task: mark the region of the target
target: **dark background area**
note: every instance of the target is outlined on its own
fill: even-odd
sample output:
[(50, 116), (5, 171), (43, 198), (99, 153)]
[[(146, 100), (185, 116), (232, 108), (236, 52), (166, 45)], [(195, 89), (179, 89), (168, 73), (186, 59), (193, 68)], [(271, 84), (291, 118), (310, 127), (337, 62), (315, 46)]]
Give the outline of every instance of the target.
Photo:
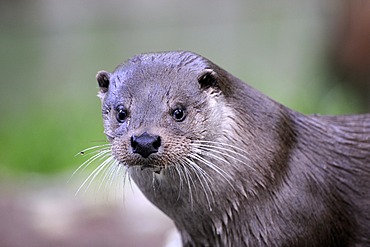
[[(104, 138), (95, 75), (101, 69), (111, 71), (120, 63), (137, 53), (172, 50), (191, 50), (206, 57), (275, 100), (291, 108), (304, 113), (337, 114), (350, 114), (366, 112), (370, 107), (370, 3), (364, 0), (315, 0), (311, 1), (279, 0), (253, 1), (238, 0), (224, 1), (199, 0), (182, 1), (178, 0), (98, 1), (15, 0), (11, 1), (0, 1), (0, 81), (0, 246), (75, 246), (126, 246), (163, 246), (172, 227), (168, 220), (142, 197), (136, 188), (133, 196), (128, 192), (125, 201), (121, 201), (123, 189), (112, 188), (115, 200), (107, 199), (107, 193), (90, 186), (85, 193), (75, 194), (82, 182), (96, 165), (76, 175), (68, 182), (70, 175), (88, 158), (75, 154), (86, 148), (104, 143)], [(150, 245), (144, 243), (149, 240)]]

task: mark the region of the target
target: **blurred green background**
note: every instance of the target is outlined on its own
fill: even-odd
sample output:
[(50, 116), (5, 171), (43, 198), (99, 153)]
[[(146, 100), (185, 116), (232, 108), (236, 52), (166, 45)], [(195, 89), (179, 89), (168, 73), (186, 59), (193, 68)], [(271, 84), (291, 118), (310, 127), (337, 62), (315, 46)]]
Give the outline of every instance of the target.
[(91, 247), (110, 246), (149, 246), (158, 247), (172, 241), (174, 227), (166, 217), (137, 194), (115, 204), (106, 203), (105, 196), (92, 189), (96, 199), (102, 198), (103, 205), (93, 200), (73, 196), (84, 179), (88, 176), (88, 172), (76, 175), (68, 185), (68, 179), (76, 168), (86, 160), (86, 156), (75, 155), (81, 150), (104, 142), (100, 103), (96, 95), (98, 90), (95, 75), (101, 69), (112, 71), (117, 65), (137, 53), (172, 50), (191, 50), (204, 56), (277, 101), (302, 113), (347, 114), (366, 112), (370, 107), (370, 1), (366, 0), (172, 0), (108, 0), (104, 1), (92, 0), (0, 0), (0, 234), (0, 247), (45, 246), (85, 246)]
[(238, 0), (224, 1), (198, 0), (182, 1), (178, 0), (96, 1), (17, 0), (0, 2), (0, 57), (1, 61), (0, 118), (0, 178), (4, 179), (19, 175), (71, 173), (85, 159), (74, 155), (84, 148), (98, 144), (105, 140), (100, 115), (100, 103), (96, 97), (97, 89), (95, 73), (102, 69), (112, 71), (117, 65), (136, 53), (182, 49), (194, 51), (206, 57), (267, 95), (291, 108), (306, 113), (339, 114), (363, 112), (366, 106), (351, 85), (336, 82), (343, 79), (334, 76), (330, 66), (330, 56), (340, 29), (344, 10), (348, 7), (344, 1), (315, 0), (311, 1), (276, 0), (254, 1)]

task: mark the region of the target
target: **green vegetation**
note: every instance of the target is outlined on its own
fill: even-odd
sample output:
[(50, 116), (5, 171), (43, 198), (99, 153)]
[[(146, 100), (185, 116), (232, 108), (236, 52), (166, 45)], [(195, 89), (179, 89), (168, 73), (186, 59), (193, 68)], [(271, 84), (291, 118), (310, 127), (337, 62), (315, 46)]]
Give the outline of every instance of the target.
[[(95, 97), (97, 90), (94, 74), (100, 69), (113, 70), (116, 65), (135, 54), (141, 52), (184, 49), (198, 52), (276, 100), (294, 109), (307, 113), (337, 114), (342, 113), (354, 113), (360, 109), (355, 95), (347, 89), (333, 83), (322, 65), (325, 36), (322, 18), (318, 18), (315, 8), (306, 8), (302, 11), (302, 1), (288, 3), (292, 10), (281, 6), (281, 2), (266, 4), (248, 1), (216, 2), (213, 10), (208, 12), (191, 2), (182, 1), (168, 6), (151, 5), (147, 9), (135, 2), (109, 3), (102, 5), (100, 1), (85, 3), (79, 0), (70, 6), (53, 1), (35, 1), (34, 5), (26, 1), (8, 1), (0, 4), (0, 70), (1, 74), (0, 105), (0, 173), (5, 174), (22, 174), (33, 173), (52, 174), (77, 168), (85, 159), (74, 155), (83, 149), (104, 142), (99, 100)], [(194, 13), (190, 18), (185, 13)]]

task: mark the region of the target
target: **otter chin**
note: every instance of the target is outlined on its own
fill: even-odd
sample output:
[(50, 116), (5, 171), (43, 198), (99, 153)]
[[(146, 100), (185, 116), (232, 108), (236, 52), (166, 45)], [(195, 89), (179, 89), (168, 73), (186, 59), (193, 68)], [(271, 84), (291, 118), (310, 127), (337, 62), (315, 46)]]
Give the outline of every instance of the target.
[(175, 51), (137, 55), (117, 67), (112, 73), (101, 71), (97, 74), (105, 133), (110, 143), (110, 152), (115, 165), (126, 167), (128, 173), (147, 198), (173, 220), (185, 246), (370, 246), (370, 114), (342, 116), (305, 115), (294, 111), (272, 100), (205, 58), (192, 52)]

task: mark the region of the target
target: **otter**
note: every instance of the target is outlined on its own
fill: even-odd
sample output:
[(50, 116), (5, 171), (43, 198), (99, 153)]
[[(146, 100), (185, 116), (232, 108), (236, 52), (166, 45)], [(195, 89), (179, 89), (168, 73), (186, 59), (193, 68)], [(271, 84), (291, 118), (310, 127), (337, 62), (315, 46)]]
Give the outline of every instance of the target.
[(117, 67), (112, 73), (101, 71), (97, 74), (105, 134), (110, 143), (108, 152), (115, 166), (126, 167), (127, 172), (147, 198), (174, 221), (185, 246), (370, 246), (370, 114), (338, 116), (305, 115), (292, 110), (274, 101), (200, 55), (185, 50), (137, 55)]

